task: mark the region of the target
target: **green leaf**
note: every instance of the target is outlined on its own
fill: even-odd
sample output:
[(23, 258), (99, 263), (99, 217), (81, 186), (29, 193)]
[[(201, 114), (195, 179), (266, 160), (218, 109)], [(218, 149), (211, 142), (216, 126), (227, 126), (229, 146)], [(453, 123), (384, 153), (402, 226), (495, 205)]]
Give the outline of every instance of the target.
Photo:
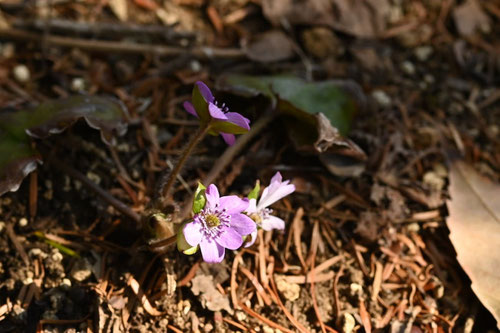
[(271, 88), (274, 77), (253, 76), (234, 74), (221, 76), (217, 82), (218, 89), (228, 91), (241, 96), (248, 97), (255, 97), (259, 95), (262, 95), (270, 99), (274, 107), (277, 103), (277, 98)]
[(298, 114), (300, 111), (312, 114), (323, 113), (330, 121), (333, 126), (338, 129), (342, 135), (346, 135), (349, 130), (352, 119), (355, 113), (355, 104), (348, 94), (341, 90), (335, 81), (329, 81), (309, 83), (297, 78), (275, 78), (272, 84), (272, 90), (278, 95), (280, 99), (289, 103), (292, 107), (296, 109), (292, 114), (298, 118), (307, 116)]
[(255, 199), (256, 201), (258, 197), (260, 192), (260, 182), (261, 181), (257, 180), (255, 186), (248, 195), (247, 197), (250, 199)]
[(123, 105), (109, 99), (95, 96), (75, 96), (63, 99), (47, 101), (36, 107), (7, 113), (0, 113), (0, 195), (10, 191), (16, 191), (25, 176), (36, 169), (37, 162), (41, 162), (39, 155), (32, 146), (29, 136), (41, 139), (63, 131), (74, 124), (79, 118), (84, 118), (90, 127), (100, 130), (103, 141), (107, 143), (111, 143), (115, 134), (122, 135), (126, 130), (126, 124), (125, 120), (126, 112)]
[(199, 89), (198, 85), (195, 84), (193, 88), (192, 95), (192, 102), (197, 114), (198, 114), (199, 118), (202, 123), (207, 123), (210, 119), (210, 114), (208, 108), (208, 104), (206, 100), (204, 98)]
[(247, 129), (239, 126), (233, 123), (231, 123), (227, 121), (215, 121), (210, 124), (210, 132), (220, 133), (220, 132), (232, 134), (243, 134), (249, 131)]
[(193, 213), (197, 214), (198, 213), (205, 207), (206, 201), (205, 192), (206, 188), (203, 184), (199, 183), (198, 184), (198, 185), (194, 195), (193, 208)]

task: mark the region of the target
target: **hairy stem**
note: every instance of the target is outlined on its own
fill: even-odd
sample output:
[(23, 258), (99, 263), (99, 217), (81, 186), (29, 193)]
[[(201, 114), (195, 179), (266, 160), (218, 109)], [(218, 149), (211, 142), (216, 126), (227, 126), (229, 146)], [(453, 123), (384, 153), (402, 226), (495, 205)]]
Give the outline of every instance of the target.
[[(159, 194), (159, 203), (160, 207), (166, 206), (164, 204), (170, 194), (171, 190), (180, 171), (184, 165), (188, 157), (192, 152), (194, 148), (203, 138), (207, 133), (210, 127), (210, 123), (206, 123), (208, 124), (201, 125), (196, 132), (190, 139), (183, 151), (173, 170), (169, 173), (165, 175), (168, 177), (165, 182), (161, 182), (162, 184), (158, 192)], [(154, 206), (158, 206), (156, 203)]]

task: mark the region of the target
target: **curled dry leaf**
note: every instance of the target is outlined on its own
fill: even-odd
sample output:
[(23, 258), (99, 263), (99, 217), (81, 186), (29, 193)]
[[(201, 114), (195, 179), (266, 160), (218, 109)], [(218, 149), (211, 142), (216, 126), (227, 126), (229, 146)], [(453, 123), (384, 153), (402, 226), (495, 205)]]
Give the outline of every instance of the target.
[(38, 153), (32, 146), (29, 136), (40, 139), (44, 139), (50, 135), (60, 133), (72, 125), (80, 118), (84, 118), (90, 127), (100, 130), (102, 139), (106, 144), (111, 144), (115, 134), (123, 135), (128, 127), (125, 121), (126, 109), (119, 103), (105, 98), (93, 96), (74, 96), (68, 98), (44, 102), (38, 106), (30, 109), (0, 113), (0, 196), (9, 191), (16, 191), (24, 178), (31, 172), (36, 169), (36, 165), (42, 161)]
[(457, 259), (472, 282), (472, 289), (483, 304), (493, 315), (497, 321), (497, 325), (500, 329), (500, 258), (499, 254), (500, 248), (500, 185), (480, 175), (471, 167), (461, 160), (452, 160), (450, 168), (450, 186), (449, 190), (451, 199), (447, 203), (449, 214), (447, 221), (450, 232), (450, 239), (457, 253)]

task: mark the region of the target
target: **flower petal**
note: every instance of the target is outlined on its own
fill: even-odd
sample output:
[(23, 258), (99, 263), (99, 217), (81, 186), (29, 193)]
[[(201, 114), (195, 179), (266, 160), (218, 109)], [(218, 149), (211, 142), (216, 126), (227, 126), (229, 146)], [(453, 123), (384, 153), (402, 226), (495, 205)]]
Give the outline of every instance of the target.
[(220, 196), (217, 188), (214, 184), (210, 184), (206, 190), (205, 192), (206, 202), (206, 207), (211, 208), (209, 209), (214, 209), (219, 202)]
[(250, 234), (256, 230), (256, 223), (249, 217), (243, 214), (234, 214), (232, 215), (231, 216), (231, 228), (234, 228), (240, 235), (244, 236)]
[(229, 249), (234, 250), (238, 249), (243, 243), (243, 239), (241, 234), (240, 234), (234, 229), (230, 227), (225, 229), (216, 240), (217, 243), (222, 246)]
[(222, 261), (224, 257), (225, 253), (225, 248), (217, 243), (215, 240), (211, 240), (204, 238), (200, 243), (200, 247), (202, 254), (203, 260), (208, 263), (218, 263)]
[(229, 122), (236, 124), (238, 126), (243, 128), (247, 130), (250, 130), (250, 125), (249, 127), (250, 120), (244, 117), (238, 113), (234, 112), (229, 112), (225, 114), (225, 115)]
[(245, 212), (250, 213), (248, 214), (255, 213), (257, 211), (256, 204), (256, 199), (250, 199), (249, 202), (249, 204), (245, 211)]
[(202, 95), (207, 102), (212, 103), (215, 99), (213, 95), (207, 85), (201, 81), (197, 81), (196, 84), (198, 87)]
[(192, 246), (195, 246), (199, 244), (201, 240), (203, 235), (201, 230), (202, 226), (201, 223), (193, 222), (189, 222), (191, 223), (188, 223), (184, 226), (183, 231), (184, 237), (187, 243)]
[(253, 245), (255, 242), (257, 238), (257, 229), (249, 235), (245, 240), (247, 241), (244, 245), (245, 248), (247, 248)]
[(191, 114), (197, 117), (198, 119), (198, 114), (197, 114), (195, 109), (192, 103), (188, 101), (187, 101), (183, 103), (183, 105), (186, 111)]
[(285, 224), (284, 220), (275, 216), (270, 215), (260, 223), (263, 230), (269, 231), (275, 229), (279, 230), (283, 230), (285, 228)]
[(274, 183), (264, 189), (262, 193), (261, 197), (257, 206), (257, 209), (260, 210), (265, 208), (271, 205), (277, 201), (295, 191), (295, 185), (285, 182), (280, 184)]
[(271, 183), (270, 181), (271, 185), (273, 183), (277, 183), (275, 182), (281, 183), (282, 181), (282, 176), (280, 172), (279, 171), (271, 178)]
[(216, 105), (212, 103), (209, 103), (208, 108), (209, 112), (211, 117), (217, 120), (227, 120), (228, 118), (224, 112)]
[(233, 195), (229, 196), (227, 196), (221, 197), (219, 201), (220, 207), (221, 208), (226, 210), (228, 214), (234, 214), (243, 212), (249, 206), (249, 202), (247, 198), (247, 200), (242, 199), (237, 196)]
[(221, 132), (222, 133), (220, 133), (227, 145), (232, 146), (235, 142), (235, 135)]

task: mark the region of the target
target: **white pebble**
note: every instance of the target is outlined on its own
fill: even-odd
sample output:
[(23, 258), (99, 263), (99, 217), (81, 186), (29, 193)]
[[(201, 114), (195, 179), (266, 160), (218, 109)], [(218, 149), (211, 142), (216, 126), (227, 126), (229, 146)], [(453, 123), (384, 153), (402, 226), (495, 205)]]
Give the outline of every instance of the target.
[(13, 72), (14, 78), (20, 83), (25, 83), (29, 81), (30, 79), (30, 72), (27, 66), (22, 64), (21, 64), (14, 66)]
[(23, 217), (23, 218), (20, 219), (19, 222), (18, 221), (20, 227), (24, 227), (28, 225), (28, 221), (27, 219)]
[(371, 95), (381, 107), (386, 107), (390, 106), (392, 101), (390, 97), (384, 91), (380, 90), (374, 90)]
[(78, 78), (73, 78), (71, 82), (71, 90), (77, 92), (83, 91), (85, 88), (85, 81), (83, 78), (77, 77)]
[(416, 57), (418, 60), (423, 62), (429, 59), (433, 52), (433, 48), (430, 46), (422, 46), (415, 48), (414, 52)]

